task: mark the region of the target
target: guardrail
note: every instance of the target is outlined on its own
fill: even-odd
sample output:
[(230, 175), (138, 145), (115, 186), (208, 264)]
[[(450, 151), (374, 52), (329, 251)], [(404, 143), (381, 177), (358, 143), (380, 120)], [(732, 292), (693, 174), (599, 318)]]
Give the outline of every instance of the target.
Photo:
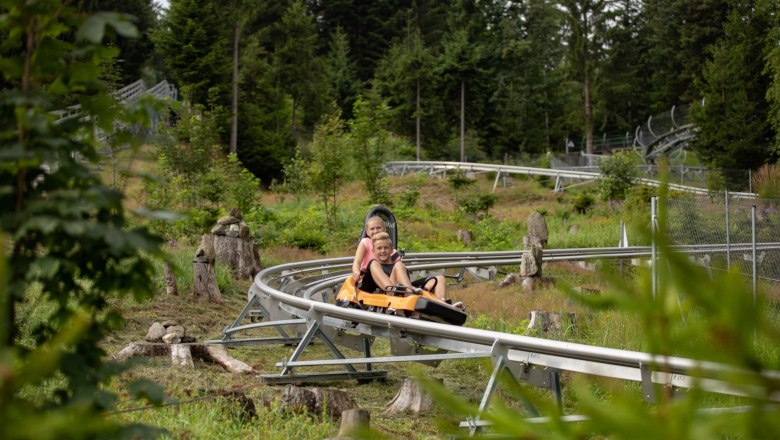
[[(526, 175), (543, 176), (555, 178), (554, 192), (566, 190), (565, 180), (581, 182), (567, 186), (568, 188), (584, 183), (595, 181), (603, 176), (598, 172), (591, 172), (570, 170), (487, 164), (438, 161), (397, 161), (384, 163), (383, 167), (388, 174), (394, 174), (403, 175), (407, 173), (425, 172), (431, 174), (445, 174), (449, 171), (460, 171), (480, 173), (495, 172), (496, 176), (493, 187), (494, 192), (504, 175)], [(680, 184), (667, 183), (667, 187), (671, 190), (703, 195), (711, 194), (709, 190)], [(656, 187), (661, 185), (661, 181), (645, 178), (635, 178), (634, 183)], [(757, 194), (744, 192), (729, 192), (735, 198), (755, 199)]]
[[(552, 340), (442, 324), (339, 307), (329, 303), (332, 294), (350, 273), (352, 257), (284, 264), (263, 270), (255, 278), (249, 292), (249, 301), (233, 324), (225, 329), (222, 340), (210, 342), (228, 345), (298, 344), (290, 358), (278, 364), (281, 374), (260, 376), (267, 383), (301, 383), (351, 379), (363, 381), (386, 377), (387, 371), (373, 369), (374, 364), (393, 362), (418, 362), (435, 365), (446, 359), (490, 358), (494, 367), (476, 417), (462, 425), (475, 429), (481, 426), (479, 420), (496, 388), (498, 374), (508, 370), (514, 378), (550, 390), (557, 401), (561, 401), (560, 372), (564, 371), (641, 382), (643, 398), (653, 401), (656, 385), (686, 388), (696, 387), (712, 392), (736, 395), (751, 395), (755, 390), (746, 385), (729, 383), (722, 378), (740, 371), (731, 366), (698, 360)], [(466, 276), (493, 279), (499, 267), (519, 264), (523, 251), (409, 254), (403, 259), (415, 278), (422, 272), (460, 268), (459, 278)], [(555, 249), (544, 250), (544, 262), (588, 259), (649, 257), (651, 247), (615, 247), (617, 248)], [(333, 359), (301, 360), (304, 351), (314, 338), (320, 338), (333, 354)], [(393, 356), (376, 357), (371, 355), (371, 345), (375, 337), (388, 338)], [(269, 327), (278, 330), (280, 337), (236, 339), (239, 333)], [(681, 248), (677, 251), (692, 253), (709, 252), (726, 249), (722, 244)], [(296, 373), (297, 368), (339, 366), (347, 370), (334, 372)], [(347, 357), (337, 346), (347, 347), (363, 353), (360, 357)], [(262, 316), (266, 321), (242, 325), (243, 320), (252, 316)], [(763, 375), (774, 380), (780, 379), (780, 371), (766, 371)], [(780, 243), (764, 243), (765, 248), (779, 249)], [(780, 392), (770, 399), (780, 400)]]
[[(173, 85), (164, 80), (149, 89), (146, 85), (143, 80), (139, 80), (120, 89), (113, 93), (114, 97), (121, 103), (128, 104), (138, 101), (142, 96), (149, 95), (160, 99), (169, 98), (173, 100), (177, 100), (177, 91)], [(55, 124), (59, 124), (63, 122), (75, 118), (82, 116), (81, 107), (79, 104), (70, 106), (65, 109), (53, 111), (50, 113), (56, 116)]]

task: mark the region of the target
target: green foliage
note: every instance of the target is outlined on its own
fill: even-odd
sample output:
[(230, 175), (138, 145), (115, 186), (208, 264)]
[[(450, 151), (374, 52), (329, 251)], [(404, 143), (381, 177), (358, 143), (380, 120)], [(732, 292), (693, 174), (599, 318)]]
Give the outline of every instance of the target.
[(455, 172), (448, 176), (448, 182), (453, 189), (458, 190), (475, 185), (477, 180), (467, 177), (465, 172), (459, 170)]
[(157, 163), (158, 177), (149, 178), (144, 182), (148, 206), (156, 210), (182, 213), (172, 225), (167, 222), (168, 218), (153, 221), (152, 226), (155, 231), (169, 238), (177, 238), (183, 236), (196, 236), (209, 231), (219, 217), (221, 211), (234, 207), (245, 213), (251, 209), (259, 195), (260, 181), (250, 172), (243, 167), (235, 155), (229, 155), (226, 159), (221, 153), (213, 130), (214, 120), (211, 114), (197, 108), (185, 113), (185, 117), (170, 131), (169, 136), (163, 136), (159, 145), (160, 154)]
[[(229, 39), (228, 31), (232, 28), (224, 26), (219, 13), (217, 4), (207, 0), (182, 0), (172, 2), (164, 17), (161, 28), (152, 35), (154, 42), (164, 57), (173, 77), (182, 87), (183, 93), (192, 104), (206, 106), (211, 102), (219, 106), (228, 107), (230, 78)], [(217, 98), (214, 102), (215, 90)]]
[(258, 432), (262, 433), (263, 438), (271, 440), (300, 439), (318, 439), (333, 436), (338, 430), (338, 425), (328, 417), (322, 417), (305, 412), (297, 413), (287, 411), (276, 403), (267, 408), (258, 407), (257, 417), (247, 420), (235, 402), (227, 398), (216, 398), (178, 405), (114, 415), (111, 418), (128, 423), (146, 422), (158, 426), (170, 426), (173, 438), (187, 437), (204, 438), (251, 438), (257, 436)]
[(633, 185), (633, 180), (636, 175), (636, 157), (630, 153), (620, 152), (613, 155), (604, 157), (599, 164), (600, 171), (603, 176), (599, 181), (599, 194), (602, 199), (606, 201), (613, 200), (623, 200)]
[(573, 201), (574, 208), (577, 213), (584, 214), (588, 212), (592, 208), (594, 203), (594, 199), (591, 194), (583, 192), (576, 194)]
[(389, 108), (385, 103), (373, 104), (359, 96), (354, 105), (354, 119), (349, 122), (349, 141), (357, 159), (354, 167), (369, 194), (369, 202), (377, 204), (387, 204), (389, 200), (389, 195), (382, 167), (384, 163), (388, 146), (389, 132), (384, 128), (387, 124)]
[(706, 181), (707, 185), (707, 189), (711, 192), (723, 192), (726, 188), (726, 179), (722, 171), (718, 169), (710, 169), (707, 173)]
[(398, 201), (399, 208), (404, 209), (411, 209), (415, 207), (420, 196), (421, 182), (419, 178), (425, 176), (421, 174), (416, 175), (414, 180), (405, 185), (402, 191), (398, 196), (399, 200)]
[(226, 163), (224, 163), (227, 180), (225, 187), (231, 206), (237, 207), (242, 214), (250, 211), (257, 199), (260, 189), (260, 179), (243, 167), (235, 155), (229, 155)]
[[(98, 158), (94, 136), (96, 127), (109, 132), (118, 120), (141, 124), (153, 109), (144, 103), (126, 110), (117, 104), (99, 83), (100, 65), (117, 52), (101, 43), (108, 32), (128, 38), (137, 31), (125, 17), (115, 13), (84, 15), (57, 1), (32, 2), (4, 0), (0, 31), (3, 36), (0, 67), (6, 88), (0, 93), (2, 164), (0, 168), (0, 228), (10, 241), (2, 243), (3, 255), (9, 254), (10, 267), (0, 264), (0, 323), (0, 370), (7, 372), (0, 379), (0, 418), (4, 438), (83, 438), (151, 435), (151, 431), (125, 427), (102, 416), (114, 404), (116, 397), (104, 388), (105, 381), (121, 369), (106, 362), (100, 344), (107, 331), (121, 323), (121, 315), (108, 307), (109, 296), (132, 294), (137, 300), (153, 294), (154, 258), (161, 257), (160, 240), (143, 228), (129, 228), (120, 193), (104, 186), (89, 165)], [(80, 100), (82, 115), (56, 124), (50, 110), (58, 97)], [(31, 317), (30, 338), (20, 345), (20, 326)], [(22, 391), (48, 386), (48, 392), (33, 399)]]
[(497, 200), (497, 196), (490, 193), (467, 193), (465, 196), (458, 198), (458, 204), (461, 211), (467, 214), (476, 216), (480, 214), (487, 215), (489, 210), (494, 206)]
[[(707, 275), (704, 268), (697, 266), (686, 255), (674, 253), (664, 238), (663, 227), (666, 222), (662, 217), (658, 222), (662, 229), (657, 236), (660, 244), (659, 279), (654, 293), (649, 271), (643, 271), (633, 281), (611, 276), (611, 289), (598, 295), (570, 293), (573, 298), (599, 312), (620, 313), (637, 322), (643, 344), (641, 349), (659, 357), (674, 356), (720, 363), (724, 368), (710, 375), (729, 384), (729, 389), (744, 394), (738, 399), (739, 411), (718, 413), (716, 418), (701, 408), (710, 408), (714, 397), (702, 390), (707, 381), (696, 380), (702, 373), (695, 368), (686, 373), (694, 377), (692, 390), (674, 395), (662, 384), (654, 385), (655, 403), (649, 404), (641, 399), (642, 390), (638, 385), (620, 388), (608, 382), (600, 382), (589, 376), (574, 376), (566, 389), (566, 401), (577, 413), (587, 417), (588, 423), (560, 423), (561, 411), (549, 396), (535, 393), (528, 385), (506, 378), (500, 382), (501, 389), (512, 399), (527, 402), (548, 418), (546, 422), (536, 423), (527, 421), (525, 412), (494, 399), (481, 417), (492, 422), (491, 434), (527, 438), (636, 438), (638, 432), (644, 438), (771, 438), (780, 427), (777, 408), (768, 405), (780, 386), (765, 374), (779, 367), (776, 349), (780, 327), (768, 311), (768, 299), (762, 291), (753, 301), (749, 286), (735, 272)], [(434, 381), (421, 376), (420, 380), (438, 403), (462, 416), (477, 414), (477, 406), (454, 396)], [(471, 323), (487, 329), (499, 324), (477, 316)], [(638, 232), (646, 239), (651, 233), (644, 229)], [(663, 192), (661, 206), (665, 206)]]
[[(772, 2), (760, 2), (736, 5), (728, 10), (728, 18), (724, 26), (723, 36), (712, 47), (712, 60), (704, 65), (700, 87), (704, 98), (703, 105), (696, 106), (692, 115), (699, 129), (693, 142), (693, 148), (708, 165), (724, 168), (754, 169), (774, 158), (771, 153), (774, 137), (768, 122), (769, 105), (766, 99), (766, 92), (769, 86), (769, 79), (763, 64), (751, 61), (755, 59), (764, 59), (773, 44), (767, 44), (767, 34), (773, 26), (773, 16), (777, 14), (777, 5)], [(748, 82), (743, 78), (752, 78)]]
[(768, 199), (780, 199), (780, 165), (776, 164), (765, 164), (754, 173), (752, 178), (753, 180), (753, 189), (761, 198)]
[(296, 151), (295, 157), (287, 164), (283, 167), (284, 181), (282, 185), (282, 190), (289, 194), (291, 194), (299, 200), (311, 190), (310, 181), (310, 172), (308, 164), (309, 160), (304, 154), (300, 146)]
[(344, 124), (338, 115), (332, 115), (325, 118), (322, 123), (317, 126), (310, 148), (311, 156), (308, 175), (310, 188), (322, 202), (327, 222), (331, 225), (335, 225), (339, 189), (350, 175), (346, 166), (348, 156), (348, 148), (344, 138)]

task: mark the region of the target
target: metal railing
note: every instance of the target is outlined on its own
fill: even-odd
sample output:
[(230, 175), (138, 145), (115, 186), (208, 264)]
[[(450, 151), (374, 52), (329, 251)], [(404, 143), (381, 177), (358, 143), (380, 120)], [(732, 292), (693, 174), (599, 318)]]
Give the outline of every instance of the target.
[[(397, 161), (388, 162), (383, 165), (385, 171), (389, 174), (403, 175), (407, 173), (425, 172), (431, 175), (444, 175), (448, 172), (465, 172), (480, 173), (493, 172), (497, 174), (493, 187), (494, 192), (503, 175), (525, 175), (544, 176), (556, 179), (554, 191), (561, 191), (569, 187), (598, 180), (602, 176), (599, 172), (581, 171), (570, 169), (557, 169), (491, 164), (485, 164), (439, 161)], [(707, 189), (682, 184), (668, 183), (667, 185), (670, 190), (685, 192), (695, 194), (708, 195), (712, 192)], [(657, 180), (646, 178), (635, 178), (634, 183), (655, 187), (659, 187), (662, 183)], [(741, 192), (729, 192), (733, 198), (742, 198), (751, 199), (756, 197), (755, 193)]]
[[(209, 342), (237, 345), (298, 344), (289, 358), (276, 365), (282, 369), (280, 374), (260, 376), (267, 383), (302, 383), (350, 379), (362, 381), (386, 377), (387, 371), (374, 369), (374, 365), (392, 362), (417, 362), (434, 365), (447, 359), (490, 358), (494, 367), (476, 417), (460, 425), (474, 430), (483, 425), (479, 419), (486, 409), (490, 396), (495, 392), (497, 376), (504, 371), (510, 372), (514, 378), (551, 391), (555, 400), (561, 401), (560, 372), (568, 372), (641, 382), (643, 398), (653, 401), (656, 386), (689, 388), (696, 387), (711, 392), (735, 395), (749, 395), (752, 391), (748, 386), (727, 382), (724, 378), (738, 371), (735, 367), (713, 362), (559, 341), (417, 320), (341, 307), (329, 303), (335, 291), (351, 272), (351, 257), (284, 264), (263, 270), (256, 277), (249, 291), (249, 301), (234, 323), (225, 329), (223, 339)], [(476, 277), (494, 278), (499, 266), (518, 265), (523, 251), (407, 254), (405, 261), (414, 278), (420, 274), (460, 268), (459, 278), (468, 273)], [(544, 250), (544, 262), (612, 258), (646, 258), (652, 254), (651, 247), (616, 247), (612, 248), (563, 249)], [(304, 350), (315, 337), (320, 338), (333, 354), (333, 359), (302, 360)], [(376, 336), (390, 341), (392, 355), (377, 357), (371, 355), (371, 346)], [(262, 328), (276, 328), (281, 336), (268, 338), (238, 338), (239, 334)], [(298, 373), (299, 368), (342, 366), (346, 371)], [(723, 245), (677, 247), (676, 251), (692, 253), (706, 252)], [(347, 347), (363, 353), (358, 357), (347, 357), (337, 346)], [(266, 321), (247, 324), (242, 322), (254, 312)], [(780, 371), (765, 371), (762, 376), (780, 380)], [(780, 249), (780, 243), (763, 243), (768, 247)], [(780, 400), (780, 393), (769, 398)]]

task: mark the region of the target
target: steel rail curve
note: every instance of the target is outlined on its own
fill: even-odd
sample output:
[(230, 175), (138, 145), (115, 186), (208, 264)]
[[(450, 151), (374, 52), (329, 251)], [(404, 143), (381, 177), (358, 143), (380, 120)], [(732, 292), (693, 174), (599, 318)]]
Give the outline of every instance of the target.
[[(688, 388), (697, 387), (710, 392), (755, 397), (780, 401), (780, 392), (765, 396), (762, 387), (732, 382), (731, 378), (752, 373), (721, 363), (553, 340), (443, 324), (341, 307), (329, 303), (335, 290), (351, 272), (352, 257), (345, 257), (284, 264), (265, 269), (257, 275), (249, 291), (249, 301), (234, 323), (223, 331), (223, 340), (211, 342), (232, 345), (298, 344), (290, 358), (276, 365), (283, 370), (277, 375), (263, 375), (262, 379), (269, 383), (300, 383), (352, 379), (363, 381), (386, 377), (387, 371), (373, 369), (373, 365), (391, 362), (418, 362), (434, 365), (446, 359), (490, 358), (494, 368), (485, 390), (478, 414), (468, 424), (474, 429), (495, 390), (499, 373), (508, 370), (516, 380), (523, 380), (535, 386), (551, 389), (554, 398), (561, 403), (560, 373), (564, 371), (632, 381), (641, 383), (643, 398), (653, 401), (657, 387)], [(458, 279), (468, 276), (493, 280), (499, 267), (519, 264), (522, 251), (459, 253), (410, 253), (403, 258), (412, 275), (459, 269)], [(613, 258), (624, 259), (650, 257), (651, 248), (633, 247), (570, 249), (545, 249), (543, 257), (544, 262)], [(321, 339), (333, 355), (332, 359), (301, 360), (305, 349), (315, 337)], [(390, 341), (392, 356), (371, 356), (371, 344), (377, 336)], [(281, 336), (268, 338), (237, 338), (245, 331), (273, 327)], [(680, 246), (677, 251), (688, 253), (723, 252), (726, 245)], [(297, 368), (341, 366), (347, 371), (298, 373)], [(765, 371), (760, 373), (764, 380), (780, 381), (780, 371)], [(346, 347), (362, 353), (359, 357), (347, 357), (337, 346)], [(263, 322), (242, 323), (247, 317), (263, 317)], [(762, 248), (779, 249), (780, 243), (763, 243)], [(730, 248), (748, 249), (750, 244), (731, 244)]]
[[(560, 169), (540, 168), (519, 166), (440, 161), (396, 161), (394, 162), (387, 162), (382, 166), (390, 174), (405, 174), (409, 172), (428, 172), (429, 174), (442, 173), (448, 170), (478, 172), (497, 172), (493, 188), (495, 189), (501, 176), (505, 174), (533, 175), (550, 177), (556, 179), (555, 192), (563, 189), (560, 179), (576, 180), (586, 182), (601, 179), (601, 174), (597, 172), (590, 172)], [(672, 183), (667, 183), (668, 189), (704, 195), (711, 193), (708, 189)], [(656, 180), (644, 178), (635, 178), (634, 181), (639, 184), (656, 187), (661, 186), (661, 182)], [(746, 192), (729, 192), (730, 196), (737, 198), (754, 199), (757, 195)]]

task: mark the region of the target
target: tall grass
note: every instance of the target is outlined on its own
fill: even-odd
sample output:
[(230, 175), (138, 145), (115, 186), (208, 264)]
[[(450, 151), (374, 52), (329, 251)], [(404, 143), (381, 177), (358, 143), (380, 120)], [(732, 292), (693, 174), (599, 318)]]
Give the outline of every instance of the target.
[(257, 416), (249, 420), (242, 416), (239, 404), (223, 398), (217, 398), (213, 400), (203, 400), (190, 403), (116, 414), (110, 416), (126, 423), (142, 423), (166, 430), (168, 434), (161, 437), (168, 439), (181, 439), (185, 438), (202, 439), (277, 439), (281, 440), (294, 439), (320, 439), (334, 436), (338, 430), (336, 422), (328, 418), (304, 413), (291, 413), (280, 408), (273, 402), (270, 407), (257, 406)]

